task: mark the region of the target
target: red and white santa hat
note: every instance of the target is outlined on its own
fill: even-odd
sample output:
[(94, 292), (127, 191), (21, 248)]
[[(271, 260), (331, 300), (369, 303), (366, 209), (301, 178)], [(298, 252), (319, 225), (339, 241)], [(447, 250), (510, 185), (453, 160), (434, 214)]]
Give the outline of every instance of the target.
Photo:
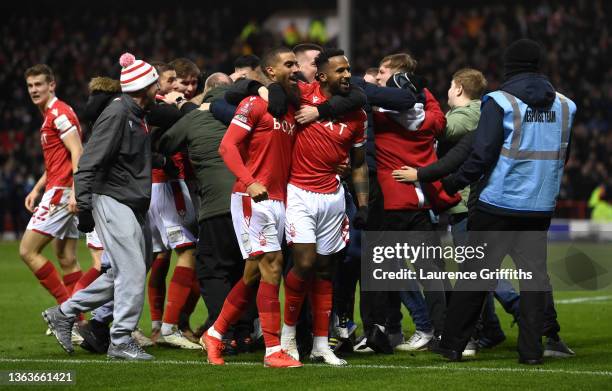
[(122, 67), (120, 78), (120, 83), (122, 92), (132, 92), (140, 90), (147, 87), (156, 82), (158, 78), (158, 74), (155, 68), (151, 65), (141, 60), (137, 60), (131, 53), (125, 53), (120, 57), (119, 62)]

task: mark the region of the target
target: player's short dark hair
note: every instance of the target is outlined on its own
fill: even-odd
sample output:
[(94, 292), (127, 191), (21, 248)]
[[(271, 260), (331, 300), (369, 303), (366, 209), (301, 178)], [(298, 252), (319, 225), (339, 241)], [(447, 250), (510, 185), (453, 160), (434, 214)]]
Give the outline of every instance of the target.
[(313, 43), (302, 43), (293, 47), (293, 51), (297, 56), (297, 54), (311, 50), (315, 50), (321, 52), (324, 50), (321, 46)]
[(159, 75), (160, 75), (165, 72), (175, 70), (175, 68), (168, 63), (163, 62), (159, 61), (151, 61), (150, 63), (156, 70), (158, 74)]
[(235, 59), (234, 63), (234, 67), (237, 68), (243, 68), (248, 67), (254, 70), (259, 66), (261, 61), (260, 58), (254, 55), (250, 54), (251, 55), (244, 55), (239, 57)]
[(190, 76), (198, 77), (200, 74), (200, 70), (196, 64), (190, 60), (186, 58), (177, 58), (168, 64), (173, 67), (177, 74), (177, 77), (182, 79), (186, 78)]
[(54, 74), (52, 70), (48, 65), (44, 64), (37, 64), (27, 69), (24, 73), (24, 78), (26, 79), (32, 76), (44, 75), (47, 83), (51, 82), (55, 80)]
[(338, 56), (342, 56), (346, 53), (341, 49), (335, 48), (327, 48), (320, 52), (320, 53), (315, 59), (315, 63), (319, 72), (327, 64), (329, 63), (329, 59)]
[(267, 77), (266, 68), (272, 66), (276, 62), (279, 55), (283, 53), (292, 53), (292, 51), (286, 47), (279, 47), (270, 50), (263, 55), (261, 59), (261, 67), (263, 72)]

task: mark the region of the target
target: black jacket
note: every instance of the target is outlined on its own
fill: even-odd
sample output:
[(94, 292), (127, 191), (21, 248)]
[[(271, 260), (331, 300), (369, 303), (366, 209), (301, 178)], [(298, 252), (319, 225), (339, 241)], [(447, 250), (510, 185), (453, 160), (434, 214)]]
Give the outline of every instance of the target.
[(80, 159), (78, 170), (75, 176), (75, 192), (79, 210), (92, 210), (92, 193), (107, 195), (128, 206), (138, 215), (143, 216), (149, 208), (151, 192), (151, 147), (150, 134), (144, 123), (145, 112), (129, 95), (123, 94), (109, 104), (95, 122), (89, 142), (85, 146), (83, 154)]
[[(444, 188), (448, 194), (452, 194), (470, 184), (482, 179), (482, 189), (486, 186), (489, 177), (499, 158), (504, 139), (503, 117), (505, 112), (493, 99), (489, 99), (482, 105), (480, 121), (474, 133), (474, 139), (471, 153), (463, 165), (458, 169), (456, 173), (442, 180)], [(540, 74), (530, 73), (523, 73), (512, 77), (501, 85), (500, 89), (518, 98), (531, 107), (538, 108), (549, 108), (555, 100), (555, 90), (546, 77)], [(528, 214), (535, 217), (537, 214), (499, 208), (477, 201), (476, 207), (489, 213), (501, 215), (521, 215)], [(551, 213), (540, 213), (545, 216)]]

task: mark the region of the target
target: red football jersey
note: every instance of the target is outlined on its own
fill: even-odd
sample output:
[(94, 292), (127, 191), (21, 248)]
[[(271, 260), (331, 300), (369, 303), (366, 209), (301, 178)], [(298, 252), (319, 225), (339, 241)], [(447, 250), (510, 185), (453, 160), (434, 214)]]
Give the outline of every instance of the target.
[[(190, 164), (187, 160), (186, 154), (183, 152), (176, 152), (171, 158), (177, 168), (178, 168), (179, 172), (177, 179), (185, 179), (185, 164)], [(162, 183), (167, 182), (168, 179), (163, 169), (153, 168), (152, 171), (152, 183)]]
[[(289, 182), (302, 189), (318, 193), (331, 193), (337, 190), (340, 181), (334, 169), (341, 163), (348, 162), (350, 149), (354, 147), (359, 147), (365, 144), (365, 134), (367, 127), (367, 115), (363, 110), (359, 109), (332, 120), (321, 120), (310, 123), (300, 129), (297, 135), (293, 153), (291, 173)], [(300, 82), (301, 105), (317, 105), (327, 100), (318, 82), (308, 84)]]
[(62, 138), (74, 131), (78, 132), (79, 137), (81, 137), (81, 129), (79, 121), (74, 111), (69, 105), (55, 97), (47, 104), (47, 108), (43, 115), (44, 119), (41, 129), (41, 141), (47, 177), (46, 190), (56, 186), (63, 187), (68, 187), (72, 186), (73, 178), (71, 154), (64, 144)]
[[(297, 129), (294, 117), (294, 108), (290, 107), (287, 113), (280, 119), (275, 118), (267, 112), (268, 103), (259, 96), (252, 96), (244, 99), (237, 108), (226, 135), (247, 133), (239, 146), (240, 156), (248, 172), (254, 180), (262, 184), (267, 188), (269, 199), (285, 201), (294, 140)], [(234, 192), (245, 193), (247, 187), (251, 183), (245, 183), (238, 179), (233, 189)], [(235, 162), (230, 162), (223, 156), (230, 169), (240, 179), (240, 175), (236, 171)]]

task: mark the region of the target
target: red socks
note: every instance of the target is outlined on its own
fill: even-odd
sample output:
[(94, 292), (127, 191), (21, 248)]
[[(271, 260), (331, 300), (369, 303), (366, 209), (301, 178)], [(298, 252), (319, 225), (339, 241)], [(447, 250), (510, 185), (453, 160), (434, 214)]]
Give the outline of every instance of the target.
[(190, 315), (194, 312), (196, 306), (200, 298), (200, 286), (194, 272), (193, 276), (193, 280), (191, 285), (191, 289), (186, 301), (181, 311), (181, 312), (185, 314)]
[(148, 298), (152, 321), (161, 321), (164, 308), (164, 304), (166, 292), (166, 276), (167, 276), (170, 264), (170, 260), (162, 257), (157, 257), (152, 263), (150, 275), (148, 283)]
[(310, 292), (313, 320), (313, 334), (315, 337), (319, 336), (324, 337), (328, 337), (328, 331), (330, 314), (332, 309), (332, 295), (333, 289), (332, 282), (328, 280), (315, 279)]
[(63, 275), (63, 282), (70, 296), (74, 293), (74, 290), (78, 282), (81, 278), (83, 274), (81, 270), (75, 272)]
[(54, 296), (58, 304), (62, 303), (68, 299), (70, 295), (69, 295), (68, 291), (62, 282), (58, 273), (53, 264), (48, 260), (43, 266), (34, 273), (37, 278), (42, 285)]
[(214, 324), (214, 329), (222, 335), (226, 333), (230, 326), (239, 320), (242, 314), (247, 308), (250, 301), (255, 293), (255, 290), (251, 287), (247, 286), (241, 278), (232, 289), (225, 300), (223, 307), (217, 319)]
[(193, 269), (186, 267), (176, 266), (168, 290), (168, 298), (164, 314), (163, 321), (164, 323), (173, 324), (178, 324), (180, 313), (188, 298), (191, 292), (195, 273)]
[(264, 338), (265, 345), (268, 348), (280, 345), (280, 313), (279, 290), (279, 286), (260, 281), (260, 283), (257, 295), (257, 307), (259, 312), (259, 316)]
[(297, 323), (308, 285), (305, 280), (301, 278), (291, 270), (290, 270), (284, 281), (285, 296), (284, 315), (284, 323), (289, 326), (293, 326)]
[(85, 273), (82, 276), (78, 281), (74, 287), (72, 294), (73, 295), (80, 290), (88, 286), (100, 276), (100, 271), (92, 267)]

